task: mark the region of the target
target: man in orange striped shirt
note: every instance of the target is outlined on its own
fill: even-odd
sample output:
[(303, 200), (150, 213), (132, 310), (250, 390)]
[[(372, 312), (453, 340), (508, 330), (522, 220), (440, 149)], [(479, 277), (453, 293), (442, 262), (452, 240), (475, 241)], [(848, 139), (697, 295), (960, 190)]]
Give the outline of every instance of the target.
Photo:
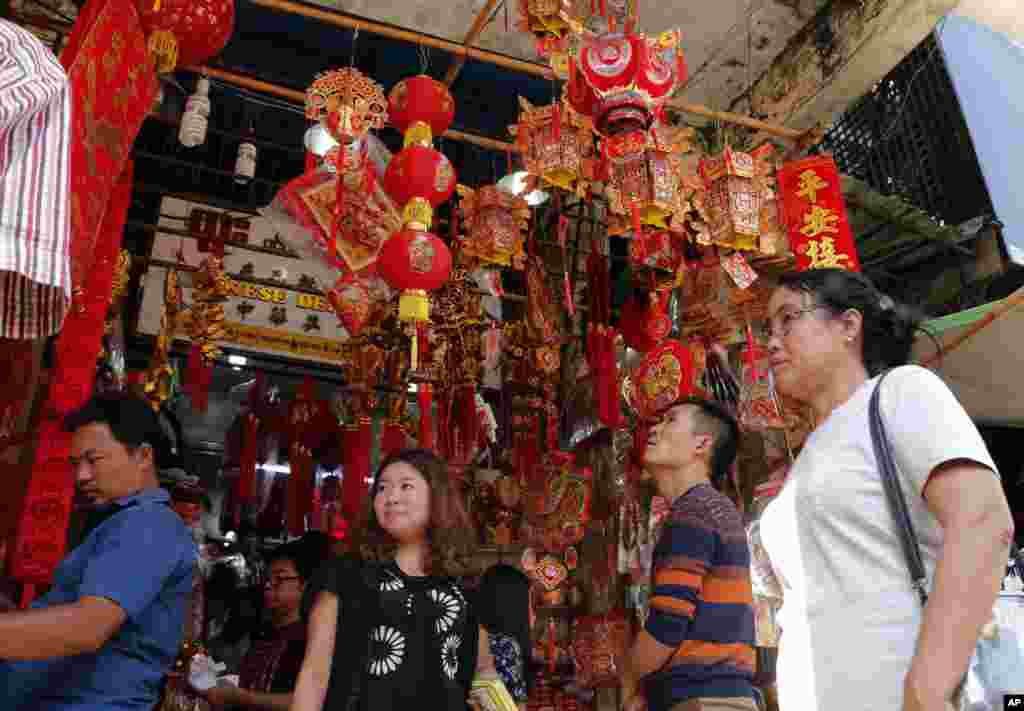
[(735, 419), (718, 404), (690, 398), (670, 406), (651, 433), (643, 464), (653, 478), (660, 494), (672, 503), (654, 552), (648, 617), (625, 663), (621, 680), (625, 710), (639, 711), (646, 701), (649, 711), (753, 711), (756, 707), (752, 681), (755, 667), (753, 605), (749, 570), (750, 556), (741, 516), (731, 501), (713, 487), (711, 482), (724, 480), (736, 456), (739, 432)]

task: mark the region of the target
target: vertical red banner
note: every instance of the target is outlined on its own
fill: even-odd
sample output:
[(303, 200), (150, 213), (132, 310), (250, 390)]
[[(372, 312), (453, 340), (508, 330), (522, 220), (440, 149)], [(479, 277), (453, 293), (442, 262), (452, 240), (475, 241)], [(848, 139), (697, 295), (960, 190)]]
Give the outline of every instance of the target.
[(797, 257), (797, 270), (834, 267), (855, 271), (861, 271), (855, 240), (849, 224), (841, 188), (841, 179), (837, 166), (830, 155), (822, 154), (786, 164), (777, 172), (783, 215), (792, 248)]

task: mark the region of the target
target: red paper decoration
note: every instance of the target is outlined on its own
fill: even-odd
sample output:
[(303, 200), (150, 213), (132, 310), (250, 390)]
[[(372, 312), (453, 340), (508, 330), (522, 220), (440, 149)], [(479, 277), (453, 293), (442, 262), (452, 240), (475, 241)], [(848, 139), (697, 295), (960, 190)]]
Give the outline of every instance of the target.
[(650, 420), (666, 407), (692, 392), (694, 383), (694, 368), (692, 352), (679, 341), (670, 340), (646, 355), (634, 374), (632, 391), (630, 400), (641, 419)]
[(792, 248), (797, 257), (797, 270), (833, 267), (861, 271), (855, 240), (848, 221), (841, 189), (841, 179), (835, 163), (830, 155), (818, 155), (803, 160), (785, 164), (777, 173), (784, 215)]
[(157, 66), (157, 72), (163, 74), (171, 71), (177, 66), (191, 66), (200, 65), (221, 51), (233, 33), (235, 13), (234, 0), (139, 0), (138, 5), (141, 23), (149, 37), (148, 44)]

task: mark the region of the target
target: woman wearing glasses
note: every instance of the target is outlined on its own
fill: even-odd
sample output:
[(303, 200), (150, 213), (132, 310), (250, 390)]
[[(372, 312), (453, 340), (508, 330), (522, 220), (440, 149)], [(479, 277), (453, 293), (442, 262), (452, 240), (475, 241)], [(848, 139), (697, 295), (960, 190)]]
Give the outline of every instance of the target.
[(239, 686), (221, 685), (201, 694), (216, 708), (243, 709), (247, 711), (287, 711), (292, 701), (292, 695), (305, 652), (306, 628), (300, 618), (300, 607), (306, 583), (320, 561), (298, 541), (279, 547), (268, 561), (267, 577), (264, 582), (264, 604), (270, 626), (255, 636), (241, 663)]
[[(788, 482), (760, 519), (761, 536), (783, 588), (784, 602), (779, 618), (782, 631), (778, 663), (779, 706), (786, 711), (905, 709), (951, 710), (951, 698), (967, 666), (981, 627), (988, 621), (1000, 584), (1014, 527), (993, 461), (971, 419), (939, 378), (924, 368), (907, 365), (919, 322), (859, 274), (829, 268), (785, 275), (769, 302), (769, 353), (778, 391), (810, 406), (815, 426), (793, 466)], [(891, 517), (870, 438), (868, 406), (881, 372), (894, 367), (881, 388), (881, 411), (929, 578), (930, 599), (923, 612), (904, 559), (899, 535)]]

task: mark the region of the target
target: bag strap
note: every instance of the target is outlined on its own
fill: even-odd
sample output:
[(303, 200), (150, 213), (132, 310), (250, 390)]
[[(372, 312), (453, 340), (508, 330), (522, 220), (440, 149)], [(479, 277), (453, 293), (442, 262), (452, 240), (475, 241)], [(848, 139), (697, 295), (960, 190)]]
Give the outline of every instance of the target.
[[(913, 586), (923, 606), (927, 603), (928, 596), (926, 574), (917, 537), (913, 528), (906, 502), (899, 480), (895, 460), (880, 409), (880, 396), (882, 384), (889, 370), (882, 374), (870, 400), (869, 411), (869, 418), (872, 441), (879, 471), (891, 513), (897, 529)], [(1021, 570), (1024, 570), (1024, 552), (1015, 543), (1011, 541), (1009, 556)]]
[(895, 459), (880, 408), (880, 397), (882, 385), (889, 371), (881, 375), (871, 398), (869, 408), (869, 419), (872, 442), (879, 471), (889, 508), (895, 524), (913, 587), (917, 593), (922, 606), (926, 606), (928, 598), (926, 571), (921, 554), (918, 539), (913, 527), (905, 497), (899, 481)]

